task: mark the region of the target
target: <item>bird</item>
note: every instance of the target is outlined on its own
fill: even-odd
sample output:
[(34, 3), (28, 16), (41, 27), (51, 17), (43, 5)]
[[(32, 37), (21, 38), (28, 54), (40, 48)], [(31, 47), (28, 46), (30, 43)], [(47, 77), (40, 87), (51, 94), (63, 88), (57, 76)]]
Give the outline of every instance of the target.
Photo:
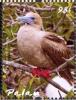
[[(43, 22), (41, 17), (38, 13), (34, 12), (27, 12), (29, 13), (25, 13), (27, 14), (23, 16), (18, 16), (16, 20), (21, 24), (21, 25), (17, 33), (17, 42), (18, 50), (21, 56), (23, 57), (24, 61), (26, 61), (30, 64), (34, 66), (38, 66), (36, 67), (46, 69), (52, 70), (56, 68), (60, 65), (64, 63), (65, 61), (65, 59), (69, 59), (72, 55), (72, 53), (70, 49), (68, 48), (67, 47), (66, 41), (62, 37), (57, 34), (53, 32), (49, 32), (44, 30), (43, 27)], [(63, 77), (71, 84), (73, 82), (73, 78), (70, 70), (70, 67), (72, 66), (68, 65), (60, 71), (59, 70), (59, 74), (62, 78)]]

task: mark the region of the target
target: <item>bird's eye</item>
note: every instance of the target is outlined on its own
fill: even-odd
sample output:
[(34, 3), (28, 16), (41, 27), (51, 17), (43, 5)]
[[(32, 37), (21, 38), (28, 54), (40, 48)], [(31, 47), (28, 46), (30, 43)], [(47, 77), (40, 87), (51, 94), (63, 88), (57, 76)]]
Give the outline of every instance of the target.
[(32, 20), (36, 19), (34, 18), (36, 17), (31, 17)]

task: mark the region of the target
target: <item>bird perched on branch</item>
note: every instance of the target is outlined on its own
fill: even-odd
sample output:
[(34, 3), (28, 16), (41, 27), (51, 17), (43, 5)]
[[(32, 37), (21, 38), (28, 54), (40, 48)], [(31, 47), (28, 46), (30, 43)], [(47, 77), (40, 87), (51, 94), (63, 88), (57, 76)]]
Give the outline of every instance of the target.
[[(24, 59), (26, 61), (30, 64), (31, 64), (40, 68), (47, 69), (51, 70), (54, 69), (65, 62), (64, 58), (67, 59), (71, 57), (71, 53), (69, 49), (67, 48), (66, 41), (60, 36), (59, 36), (56, 34), (52, 32), (48, 32), (43, 30), (43, 24), (42, 19), (39, 14), (32, 12), (30, 12), (25, 15), (26, 16), (21, 16), (17, 18), (18, 21), (23, 24), (20, 28), (17, 34), (17, 41), (18, 49), (21, 55)], [(70, 84), (73, 80), (70, 70), (70, 66), (68, 64), (63, 70), (59, 71), (59, 74), (63, 77), (69, 81)]]

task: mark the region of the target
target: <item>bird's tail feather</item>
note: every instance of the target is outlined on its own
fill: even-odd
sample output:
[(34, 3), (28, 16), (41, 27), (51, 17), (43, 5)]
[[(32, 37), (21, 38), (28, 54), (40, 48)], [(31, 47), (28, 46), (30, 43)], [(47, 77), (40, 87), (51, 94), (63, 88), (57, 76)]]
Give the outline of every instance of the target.
[(64, 78), (72, 85), (73, 81), (74, 83), (73, 75), (71, 74), (71, 70), (69, 66), (66, 67), (68, 68), (66, 68), (62, 71), (59, 72), (62, 78), (63, 77)]

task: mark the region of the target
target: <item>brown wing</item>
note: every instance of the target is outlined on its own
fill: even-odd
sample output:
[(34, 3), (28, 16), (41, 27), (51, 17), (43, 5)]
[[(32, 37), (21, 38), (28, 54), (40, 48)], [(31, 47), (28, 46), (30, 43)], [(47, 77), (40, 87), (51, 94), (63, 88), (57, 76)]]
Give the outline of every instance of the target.
[(58, 66), (63, 63), (65, 62), (64, 58), (68, 59), (71, 55), (71, 53), (69, 49), (67, 47), (64, 40), (56, 35), (52, 34), (53, 35), (47, 35), (43, 38), (42, 45), (42, 49), (45, 55), (48, 55), (50, 59), (53, 59), (51, 60), (55, 63), (53, 64), (57, 64), (55, 65)]
[[(57, 67), (63, 63), (65, 62), (64, 58), (68, 59), (71, 55), (71, 52), (67, 47), (64, 40), (61, 38), (53, 34), (51, 35), (46, 35), (43, 40), (42, 43), (42, 47), (43, 53), (49, 57), (51, 61), (52, 59), (53, 62), (56, 66)], [(61, 76), (68, 80), (69, 83), (71, 84), (73, 82), (73, 78), (70, 71), (70, 66), (67, 66), (65, 69), (59, 72)]]

